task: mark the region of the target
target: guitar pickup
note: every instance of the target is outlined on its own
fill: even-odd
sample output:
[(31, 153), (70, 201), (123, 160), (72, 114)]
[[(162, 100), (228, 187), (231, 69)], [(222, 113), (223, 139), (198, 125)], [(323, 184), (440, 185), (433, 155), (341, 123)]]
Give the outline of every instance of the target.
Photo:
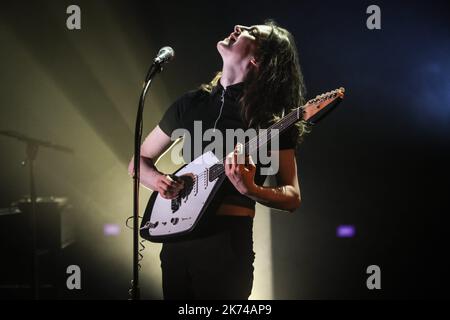
[(195, 197), (198, 193), (198, 175), (195, 175), (194, 178), (194, 195)]
[(208, 184), (209, 170), (207, 167), (203, 172), (203, 186), (205, 190), (208, 186)]

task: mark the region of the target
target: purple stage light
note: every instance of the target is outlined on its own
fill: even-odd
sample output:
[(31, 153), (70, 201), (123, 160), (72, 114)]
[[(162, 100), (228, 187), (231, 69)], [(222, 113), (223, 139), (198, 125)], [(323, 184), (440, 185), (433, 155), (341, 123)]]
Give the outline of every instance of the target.
[(337, 237), (342, 238), (349, 238), (354, 237), (355, 233), (355, 227), (352, 225), (341, 225), (337, 227), (336, 233)]
[(120, 226), (116, 224), (105, 224), (103, 230), (105, 236), (116, 236), (120, 234)]

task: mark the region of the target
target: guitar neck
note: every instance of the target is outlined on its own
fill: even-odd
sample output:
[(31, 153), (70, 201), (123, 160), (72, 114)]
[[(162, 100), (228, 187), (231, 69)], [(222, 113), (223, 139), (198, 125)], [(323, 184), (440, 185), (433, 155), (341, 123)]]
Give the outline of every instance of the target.
[[(327, 111), (330, 111), (343, 99), (345, 90), (343, 87), (324, 94), (320, 95), (315, 98), (310, 100), (303, 106), (296, 108), (277, 122), (268, 128), (259, 131), (258, 135), (243, 145), (243, 150), (238, 150), (239, 153), (244, 153), (245, 155), (254, 154), (264, 145), (270, 142), (274, 138), (278, 136), (294, 125), (294, 124), (300, 120), (309, 121), (316, 115), (333, 102), (337, 102)], [(224, 173), (224, 167), (223, 163), (225, 159), (223, 159), (222, 163), (218, 163), (209, 168), (209, 181), (213, 181), (222, 174)]]
[[(238, 151), (246, 153), (244, 155), (255, 154), (258, 150), (258, 149), (289, 128), (300, 119), (300, 114), (301, 106), (293, 111), (276, 123), (270, 127), (266, 129), (261, 130), (259, 134), (243, 145), (244, 150)], [(209, 168), (208, 173), (209, 181), (211, 182), (224, 173), (225, 171), (223, 163), (225, 159), (220, 163), (215, 164)]]
[(244, 150), (241, 151), (246, 155), (253, 154), (257, 152), (259, 148), (270, 142), (271, 140), (280, 135), (295, 124), (301, 117), (301, 106), (284, 117), (279, 121), (268, 128), (260, 130), (257, 136), (249, 141), (243, 146)]

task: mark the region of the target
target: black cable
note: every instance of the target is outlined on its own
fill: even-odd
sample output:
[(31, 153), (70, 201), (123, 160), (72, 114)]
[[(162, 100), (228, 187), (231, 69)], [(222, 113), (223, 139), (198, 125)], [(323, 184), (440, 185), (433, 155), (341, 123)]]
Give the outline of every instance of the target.
[[(141, 239), (139, 243), (140, 249), (139, 247), (138, 256), (138, 262), (137, 267), (138, 265), (138, 270), (140, 271), (142, 267), (141, 265), (141, 261), (142, 261), (144, 257), (142, 253), (146, 248), (144, 244), (146, 241), (145, 239)], [(134, 216), (129, 216), (125, 221), (125, 225), (128, 229), (132, 230), (134, 229), (132, 225), (131, 227), (128, 222), (134, 218)], [(130, 284), (131, 286), (129, 290), (128, 291), (130, 298), (131, 299), (132, 299), (133, 291), (133, 280), (131, 280)], [(138, 216), (139, 219), (141, 219), (144, 217)]]

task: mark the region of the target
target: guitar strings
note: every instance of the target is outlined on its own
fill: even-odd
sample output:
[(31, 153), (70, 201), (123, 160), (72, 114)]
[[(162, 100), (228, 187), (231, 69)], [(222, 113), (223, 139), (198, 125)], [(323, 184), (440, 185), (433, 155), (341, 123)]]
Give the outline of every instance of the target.
[[(288, 128), (294, 123), (299, 120), (300, 110), (305, 109), (308, 104), (311, 104), (324, 101), (331, 98), (335, 98), (338, 94), (339, 90), (335, 90), (322, 96), (316, 98), (309, 101), (304, 105), (294, 109), (286, 116), (279, 121), (273, 124), (264, 130), (269, 133), (265, 137), (266, 139), (261, 142), (261, 137), (258, 135), (249, 140), (245, 145), (245, 149), (243, 150), (249, 149), (248, 153), (252, 153), (256, 150), (250, 150), (250, 148), (258, 149), (260, 147), (268, 143), (274, 137), (281, 134), (281, 132)], [(197, 187), (202, 182), (204, 183), (205, 178), (209, 180), (208, 168), (195, 175), (196, 179)], [(227, 157), (223, 157), (218, 163), (220, 167), (216, 174), (216, 178), (221, 176), (225, 171), (223, 163), (224, 163)], [(278, 127), (277, 133), (272, 137), (272, 130)], [(270, 133), (270, 139), (268, 137)], [(258, 139), (260, 142), (258, 145)]]
[[(272, 132), (276, 126), (280, 126), (282, 129), (285, 124), (287, 128), (293, 123), (294, 123), (298, 120), (297, 117), (298, 112), (297, 108), (291, 112), (285, 117), (281, 120), (267, 128), (267, 132)], [(275, 136), (280, 135), (281, 130), (278, 129), (278, 131), (273, 137), (270, 133), (270, 139), (266, 135), (266, 139), (261, 142), (260, 136), (258, 135), (249, 140), (245, 145), (246, 147), (255, 145), (256, 143), (256, 148), (260, 147), (268, 143), (268, 141), (275, 137)], [(208, 169), (202, 170), (199, 175), (196, 174), (197, 185), (204, 181), (204, 178), (209, 179), (209, 175), (207, 173)], [(216, 164), (220, 163), (221, 167), (217, 174), (217, 178), (225, 172), (223, 164), (227, 157), (223, 157), (221, 161)], [(260, 140), (259, 146), (258, 144), (258, 140)], [(250, 150), (249, 153), (253, 153)]]

